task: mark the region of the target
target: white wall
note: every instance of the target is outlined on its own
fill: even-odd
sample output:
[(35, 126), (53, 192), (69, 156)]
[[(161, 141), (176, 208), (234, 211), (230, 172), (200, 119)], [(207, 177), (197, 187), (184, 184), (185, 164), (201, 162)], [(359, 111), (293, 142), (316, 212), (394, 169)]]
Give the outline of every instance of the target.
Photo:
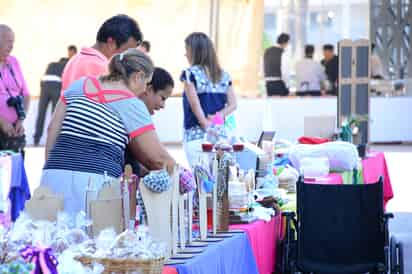
[[(248, 138), (250, 140), (256, 140), (263, 129), (272, 129), (278, 131), (278, 138), (295, 140), (304, 134), (304, 116), (336, 115), (336, 98), (332, 97), (325, 97), (323, 98), (305, 98), (239, 99), (238, 104), (238, 108), (235, 114), (238, 128), (237, 131), (238, 135)], [(385, 142), (412, 141), (412, 97), (372, 97), (370, 109), (370, 142)], [(156, 114), (153, 118), (155, 126), (162, 142), (181, 142), (183, 134), (183, 120), (182, 97), (174, 97), (167, 100), (165, 109)], [(32, 143), (31, 136), (33, 135), (35, 120), (37, 113), (37, 102), (34, 101), (31, 108), (26, 123), (27, 135), (29, 138), (28, 142)]]

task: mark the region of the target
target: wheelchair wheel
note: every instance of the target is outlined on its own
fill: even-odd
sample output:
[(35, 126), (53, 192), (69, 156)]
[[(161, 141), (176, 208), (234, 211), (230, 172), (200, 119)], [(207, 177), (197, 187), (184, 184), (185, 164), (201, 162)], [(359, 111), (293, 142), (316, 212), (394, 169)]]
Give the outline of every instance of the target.
[(404, 274), (403, 249), (403, 247), (402, 243), (398, 242), (395, 236), (392, 236), (390, 240), (390, 273), (393, 274)]
[(397, 245), (398, 245), (398, 253), (399, 259), (398, 257), (399, 265), (399, 272), (400, 274), (404, 274), (404, 264), (403, 249), (403, 245), (400, 241)]
[(296, 246), (295, 229), (291, 228), (289, 236), (291, 236), (287, 239), (287, 243), (285, 246), (283, 257), (283, 263), (284, 267), (283, 270), (283, 274), (292, 274), (296, 273), (296, 268), (295, 264), (296, 256)]

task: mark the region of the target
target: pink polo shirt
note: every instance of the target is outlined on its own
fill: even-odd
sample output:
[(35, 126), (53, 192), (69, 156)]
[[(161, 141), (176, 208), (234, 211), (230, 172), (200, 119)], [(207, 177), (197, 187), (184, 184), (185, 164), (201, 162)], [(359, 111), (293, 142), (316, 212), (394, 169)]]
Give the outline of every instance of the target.
[(62, 91), (66, 90), (70, 85), (73, 82), (85, 76), (97, 77), (107, 73), (109, 60), (100, 52), (96, 49), (87, 47), (83, 47), (80, 52), (80, 53), (70, 59), (66, 65), (62, 77)]
[[(21, 95), (25, 96), (29, 96), (29, 91), (18, 61), (14, 56), (8, 56), (4, 65), (0, 65), (0, 72), (1, 76), (0, 81), (0, 117), (9, 122), (13, 123), (17, 121), (17, 114), (15, 108), (7, 106), (7, 100), (10, 98), (10, 94), (14, 96)], [(7, 92), (7, 88), (10, 93)]]

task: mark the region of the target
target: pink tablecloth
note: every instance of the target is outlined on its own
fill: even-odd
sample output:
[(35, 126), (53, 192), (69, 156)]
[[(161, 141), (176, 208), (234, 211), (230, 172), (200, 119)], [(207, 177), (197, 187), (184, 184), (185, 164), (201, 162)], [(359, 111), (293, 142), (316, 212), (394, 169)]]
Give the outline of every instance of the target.
[(163, 269), (162, 274), (178, 274), (177, 270), (175, 269), (177, 268), (166, 266)]
[(260, 274), (270, 274), (274, 272), (276, 253), (276, 244), (277, 240), (281, 238), (281, 214), (275, 217), (269, 222), (258, 221), (254, 223), (250, 224), (242, 225), (231, 225), (230, 228), (233, 229), (239, 229), (243, 230), (247, 233), (256, 261), (258, 268)]
[[(385, 205), (389, 200), (393, 198), (393, 192), (392, 188), (389, 174), (384, 153), (380, 152), (372, 152), (368, 154), (366, 159), (362, 160), (363, 172), (363, 179), (364, 183), (368, 184), (377, 182), (380, 176), (383, 176), (384, 181), (383, 184), (384, 199)], [(318, 178), (313, 181), (307, 181), (307, 182), (331, 184), (342, 184), (343, 182), (342, 175), (333, 173), (326, 177)]]

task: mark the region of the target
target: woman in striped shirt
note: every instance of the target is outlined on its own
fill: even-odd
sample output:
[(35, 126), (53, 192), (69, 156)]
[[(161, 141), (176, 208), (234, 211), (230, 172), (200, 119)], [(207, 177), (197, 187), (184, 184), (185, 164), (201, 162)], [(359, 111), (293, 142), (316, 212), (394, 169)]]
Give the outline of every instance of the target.
[(99, 78), (85, 77), (73, 83), (64, 93), (57, 107), (49, 127), (46, 149), (46, 161), (42, 175), (41, 184), (51, 188), (55, 193), (63, 195), (65, 211), (75, 213), (85, 209), (85, 194), (88, 182), (91, 181), (98, 190), (105, 181), (105, 174), (111, 178), (116, 178), (121, 175), (124, 164), (124, 153), (127, 145), (136, 159), (149, 170), (156, 170), (167, 166), (170, 171), (175, 162), (161, 144), (157, 136), (147, 106), (137, 97), (142, 94), (153, 73), (153, 64), (149, 57), (136, 49), (130, 49), (113, 57), (109, 65), (109, 74)]

